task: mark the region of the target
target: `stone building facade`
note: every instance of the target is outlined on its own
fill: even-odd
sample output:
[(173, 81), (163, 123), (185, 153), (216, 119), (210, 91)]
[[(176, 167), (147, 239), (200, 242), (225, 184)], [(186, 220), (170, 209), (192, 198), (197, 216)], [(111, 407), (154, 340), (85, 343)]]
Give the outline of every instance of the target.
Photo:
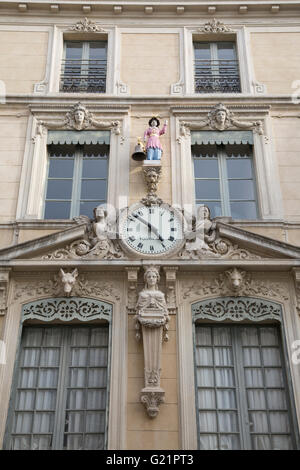
[[(299, 447), (300, 383), (299, 345), (300, 337), (300, 124), (299, 91), (300, 2), (285, 0), (270, 2), (183, 1), (118, 2), (103, 1), (43, 2), (29, 0), (25, 3), (0, 1), (0, 209), (0, 435), (2, 449), (295, 449)], [(166, 133), (160, 137), (163, 149), (162, 161), (137, 161), (131, 157), (152, 116), (168, 123)], [(197, 218), (197, 207), (203, 204), (211, 209), (206, 218)], [(161, 231), (153, 220), (165, 220)]]

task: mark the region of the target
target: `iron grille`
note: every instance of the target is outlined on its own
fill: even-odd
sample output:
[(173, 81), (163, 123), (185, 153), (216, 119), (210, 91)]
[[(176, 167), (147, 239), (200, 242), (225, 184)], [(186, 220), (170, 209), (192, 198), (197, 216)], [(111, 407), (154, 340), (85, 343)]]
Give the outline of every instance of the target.
[(106, 89), (106, 70), (107, 64), (106, 59), (98, 60), (88, 60), (66, 59), (62, 61), (62, 69), (60, 81), (60, 91), (67, 92), (77, 92), (100, 93), (105, 93)]
[(234, 60), (205, 60), (195, 59), (195, 93), (221, 93), (240, 92), (240, 79), (239, 74), (238, 61)]

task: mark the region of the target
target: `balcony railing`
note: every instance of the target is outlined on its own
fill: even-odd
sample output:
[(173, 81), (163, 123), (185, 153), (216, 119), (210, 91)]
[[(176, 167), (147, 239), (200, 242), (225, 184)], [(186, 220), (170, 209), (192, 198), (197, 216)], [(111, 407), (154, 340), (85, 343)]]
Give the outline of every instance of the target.
[(60, 80), (60, 91), (67, 92), (105, 93), (106, 89), (106, 65), (107, 67), (106, 59), (98, 60), (83, 60), (67, 59), (62, 61), (62, 68)]
[(240, 79), (239, 74), (238, 61), (234, 60), (205, 60), (195, 59), (195, 93), (233, 93), (240, 92)]

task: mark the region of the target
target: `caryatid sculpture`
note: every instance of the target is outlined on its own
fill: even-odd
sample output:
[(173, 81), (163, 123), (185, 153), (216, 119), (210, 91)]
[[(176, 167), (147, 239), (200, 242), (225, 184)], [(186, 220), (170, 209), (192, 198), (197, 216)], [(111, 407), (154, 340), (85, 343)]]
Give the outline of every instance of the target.
[(136, 321), (136, 336), (138, 340), (143, 336), (144, 359), (145, 386), (141, 391), (141, 401), (146, 408), (149, 417), (153, 418), (157, 416), (159, 409), (159, 405), (164, 402), (165, 391), (160, 387), (161, 361), (161, 355), (162, 341), (168, 341), (168, 334), (167, 336), (169, 318), (167, 306), (164, 293), (159, 290), (158, 285), (160, 279), (158, 267), (150, 266), (145, 269), (144, 279), (145, 283), (145, 287), (139, 294), (136, 308), (137, 312), (135, 319)]
[(167, 121), (164, 122), (162, 129), (159, 128), (160, 122), (157, 117), (152, 117), (149, 121), (149, 127), (144, 133), (144, 142), (146, 142), (146, 148), (147, 160), (160, 160), (163, 152), (162, 146), (160, 140), (160, 136), (166, 133), (167, 125)]

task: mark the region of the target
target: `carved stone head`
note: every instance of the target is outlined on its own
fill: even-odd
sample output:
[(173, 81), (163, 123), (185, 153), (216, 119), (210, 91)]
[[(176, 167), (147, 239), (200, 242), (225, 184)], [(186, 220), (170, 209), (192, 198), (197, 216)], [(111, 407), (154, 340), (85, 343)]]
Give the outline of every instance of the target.
[(64, 294), (65, 292), (66, 296), (70, 296), (71, 294), (71, 292), (76, 281), (76, 279), (78, 275), (78, 271), (76, 268), (71, 272), (64, 272), (62, 268), (60, 270), (60, 275), (64, 290)]
[(72, 107), (72, 108), (70, 112), (66, 114), (66, 120), (68, 127), (75, 128), (73, 129), (79, 130), (86, 129), (84, 128), (88, 127), (90, 114), (84, 105), (83, 105), (79, 102)]
[(233, 291), (235, 295), (238, 295), (242, 290), (245, 286), (246, 283), (249, 282), (250, 278), (250, 273), (249, 273), (238, 268), (235, 267), (231, 269), (224, 272), (225, 276), (226, 277), (229, 288)]
[(150, 266), (145, 269), (144, 278), (145, 284), (145, 288), (154, 289), (152, 288), (158, 289), (158, 282), (160, 281), (159, 268), (155, 266)]
[(230, 125), (230, 111), (221, 103), (220, 103), (214, 107), (210, 112), (209, 115), (209, 119), (210, 125), (211, 127), (219, 130), (223, 130), (229, 127)]

